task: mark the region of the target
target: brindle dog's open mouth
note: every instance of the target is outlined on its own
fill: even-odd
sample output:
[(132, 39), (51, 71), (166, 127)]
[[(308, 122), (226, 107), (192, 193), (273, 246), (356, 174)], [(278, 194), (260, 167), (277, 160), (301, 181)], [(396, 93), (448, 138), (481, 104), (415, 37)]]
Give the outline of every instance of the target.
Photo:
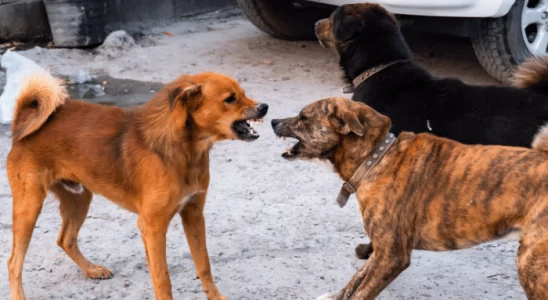
[(248, 141), (252, 141), (256, 139), (260, 136), (255, 128), (251, 127), (255, 123), (262, 123), (264, 119), (261, 118), (257, 119), (244, 119), (233, 122), (232, 129), (233, 131), (240, 140)]
[(300, 147), (300, 142), (298, 139), (298, 138), (291, 136), (283, 136), (277, 135), (277, 138), (285, 140), (287, 137), (296, 139), (297, 141), (292, 147), (285, 149), (285, 151), (282, 155), (283, 158), (288, 159), (292, 159), (296, 157), (299, 153)]

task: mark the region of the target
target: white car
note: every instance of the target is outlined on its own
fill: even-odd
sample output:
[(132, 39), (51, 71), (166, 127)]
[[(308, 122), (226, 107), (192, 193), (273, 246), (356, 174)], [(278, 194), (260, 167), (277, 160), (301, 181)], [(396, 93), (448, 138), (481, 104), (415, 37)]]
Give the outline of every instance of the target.
[(380, 4), (387, 9), (397, 15), (403, 24), (411, 24), (417, 28), (471, 38), (478, 60), (490, 75), (502, 82), (507, 80), (516, 64), (520, 63), (529, 55), (544, 56), (548, 54), (548, 0), (368, 0), (364, 1), (340, 0), (321, 0), (305, 1), (283, 0), (236, 0), (244, 13), (255, 26), (274, 37), (285, 39), (314, 39), (314, 23), (319, 19), (327, 17), (335, 7), (345, 4), (369, 2)]

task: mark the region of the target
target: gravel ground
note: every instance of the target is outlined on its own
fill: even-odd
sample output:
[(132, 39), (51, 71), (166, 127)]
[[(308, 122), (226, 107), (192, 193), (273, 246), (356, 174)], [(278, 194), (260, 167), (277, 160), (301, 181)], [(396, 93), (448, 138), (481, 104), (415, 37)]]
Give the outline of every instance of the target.
[[(281, 158), (285, 143), (275, 139), (269, 125), (269, 119), (295, 114), (306, 104), (321, 98), (341, 95), (340, 73), (334, 56), (314, 42), (290, 42), (273, 39), (258, 31), (243, 17), (232, 11), (226, 14), (210, 14), (160, 27), (150, 28), (136, 40), (136, 46), (110, 56), (87, 50), (50, 49), (34, 48), (21, 53), (60, 75), (68, 76), (81, 69), (94, 74), (106, 74), (115, 78), (166, 83), (183, 73), (214, 71), (226, 73), (240, 80), (248, 95), (271, 106), (266, 122), (258, 126), (262, 138), (252, 143), (233, 141), (216, 144), (211, 154), (211, 182), (206, 213), (208, 247), (218, 288), (232, 299), (311, 299), (324, 293), (338, 291), (364, 262), (354, 258), (353, 249), (357, 243), (366, 241), (355, 202), (340, 210), (334, 202), (342, 181), (331, 170), (306, 162), (287, 162)], [(100, 196), (96, 196), (79, 239), (82, 251), (91, 261), (111, 268), (115, 274), (114, 279), (102, 281), (86, 279), (78, 268), (55, 243), (60, 221), (57, 202), (50, 197), (46, 201), (25, 261), (23, 279), (28, 299), (154, 299), (143, 247), (136, 224), (136, 216), (116, 206)], [(380, 299), (525, 299), (517, 278), (515, 263), (517, 241), (497, 241), (465, 250), (439, 253), (420, 251), (413, 252), (412, 265), (381, 294)], [(409, 39), (418, 60), (437, 75), (457, 77), (474, 84), (495, 83), (478, 64), (467, 39), (411, 33)], [(168, 258), (175, 299), (204, 299), (179, 219), (173, 219), (168, 237)], [(11, 248), (11, 195), (6, 176), (0, 177), (0, 198), (4, 206), (0, 211), (0, 254), (0, 299), (10, 298), (6, 264)], [(5, 175), (5, 159), (10, 147), (10, 138), (4, 126), (0, 136), (0, 169)]]

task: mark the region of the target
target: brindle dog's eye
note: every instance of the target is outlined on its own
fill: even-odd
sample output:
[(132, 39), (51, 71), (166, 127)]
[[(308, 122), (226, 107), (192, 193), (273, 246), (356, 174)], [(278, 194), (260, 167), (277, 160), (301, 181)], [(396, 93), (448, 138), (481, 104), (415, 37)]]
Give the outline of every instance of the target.
[(231, 104), (235, 102), (236, 100), (236, 99), (235, 95), (231, 95), (225, 99), (224, 102), (228, 104)]
[(305, 115), (300, 115), (299, 118), (302, 122), (303, 121), (307, 120), (307, 117), (303, 116)]

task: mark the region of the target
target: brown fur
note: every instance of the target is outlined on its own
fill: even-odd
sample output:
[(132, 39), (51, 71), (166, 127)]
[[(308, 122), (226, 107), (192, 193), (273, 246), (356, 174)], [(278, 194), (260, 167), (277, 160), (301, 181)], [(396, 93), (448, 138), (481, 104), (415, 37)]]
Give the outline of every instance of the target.
[[(247, 97), (237, 82), (228, 76), (214, 73), (202, 73), (194, 76), (185, 75), (168, 84), (144, 105), (128, 110), (116, 107), (91, 104), (76, 100), (65, 100), (66, 94), (57, 81), (44, 77), (33, 77), (23, 89), (17, 103), (13, 125), (14, 134), (13, 145), (7, 159), (7, 173), (13, 196), (13, 249), (8, 263), (11, 294), (12, 299), (25, 299), (22, 284), (22, 270), (24, 257), (47, 191), (51, 192), (59, 199), (62, 224), (57, 243), (69, 255), (88, 277), (104, 279), (112, 277), (112, 271), (88, 261), (78, 249), (78, 232), (85, 219), (93, 193), (101, 194), (120, 206), (138, 214), (138, 225), (144, 242), (156, 299), (173, 299), (166, 257), (166, 234), (170, 220), (177, 214), (181, 216), (184, 229), (196, 268), (196, 274), (201, 280), (204, 291), (209, 299), (227, 299), (218, 290), (213, 280), (207, 252), (203, 211), (209, 182), (209, 151), (215, 141), (242, 138), (231, 128), (236, 120), (262, 118), (267, 111), (258, 109), (257, 102)], [(233, 95), (235, 101), (230, 103), (225, 100)], [(79, 184), (82, 192), (75, 193)]]
[[(521, 230), (522, 234), (517, 260), (519, 278), (528, 298), (536, 300), (548, 299), (548, 187), (548, 159), (546, 143), (548, 133), (545, 129), (538, 135), (533, 149), (498, 146), (470, 146), (429, 134), (402, 133), (383, 159), (362, 182), (356, 194), (365, 229), (375, 247), (372, 256), (343, 289), (328, 299), (373, 299), (410, 264), (412, 249), (439, 251), (461, 249), (503, 237), (515, 230)], [(331, 162), (342, 179), (347, 181), (381, 138), (389, 131), (390, 121), (367, 105), (340, 98), (319, 100), (303, 108), (299, 117), (271, 121), (276, 135), (295, 137), (299, 140), (297, 148), (283, 155), (288, 158), (321, 158)], [(366, 128), (363, 138), (353, 133), (338, 133), (345, 113), (354, 113)], [(323, 140), (316, 138), (318, 129), (331, 138)], [(371, 249), (358, 249), (366, 252)]]

